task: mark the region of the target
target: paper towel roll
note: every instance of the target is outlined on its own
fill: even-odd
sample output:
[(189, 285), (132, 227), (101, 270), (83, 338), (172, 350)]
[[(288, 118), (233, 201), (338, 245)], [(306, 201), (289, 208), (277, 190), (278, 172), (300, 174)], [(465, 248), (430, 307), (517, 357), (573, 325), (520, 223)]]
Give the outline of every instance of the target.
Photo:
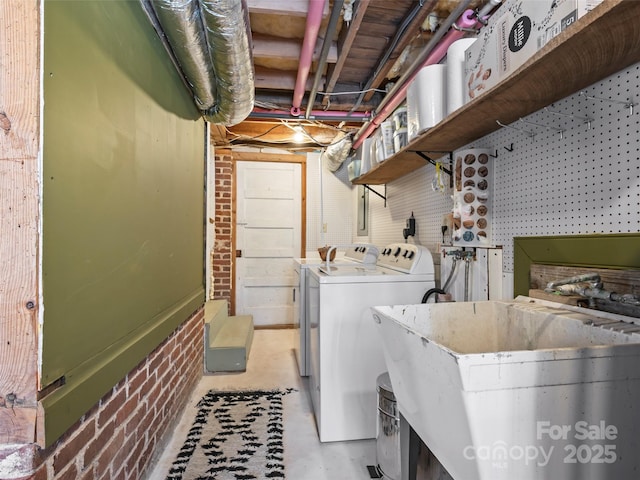
[(439, 123), (446, 116), (446, 65), (440, 64), (436, 64), (423, 67), (408, 88), (407, 93), (407, 115), (409, 139), (411, 139)]
[(372, 139), (370, 138), (366, 138), (357, 150), (356, 156), (360, 158), (360, 175), (364, 175), (366, 173), (370, 170), (372, 166), (371, 153), (371, 147)]
[(447, 68), (447, 116), (465, 104), (465, 52), (476, 40), (476, 38), (465, 38), (453, 42), (447, 51), (447, 56), (446, 60)]

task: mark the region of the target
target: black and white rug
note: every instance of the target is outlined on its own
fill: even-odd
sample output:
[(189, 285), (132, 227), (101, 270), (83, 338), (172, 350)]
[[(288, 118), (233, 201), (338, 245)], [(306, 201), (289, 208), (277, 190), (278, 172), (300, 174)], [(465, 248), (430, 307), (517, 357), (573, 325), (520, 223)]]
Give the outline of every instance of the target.
[(171, 467), (166, 480), (249, 480), (284, 479), (283, 416), (283, 395), (288, 392), (278, 391), (256, 391), (218, 392), (211, 390), (199, 402), (196, 417), (184, 443)]

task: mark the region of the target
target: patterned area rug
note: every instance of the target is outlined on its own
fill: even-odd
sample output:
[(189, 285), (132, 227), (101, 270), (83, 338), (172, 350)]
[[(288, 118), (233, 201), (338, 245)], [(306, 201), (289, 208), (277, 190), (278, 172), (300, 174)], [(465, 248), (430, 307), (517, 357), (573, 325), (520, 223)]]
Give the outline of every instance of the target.
[(200, 400), (195, 420), (180, 451), (169, 472), (166, 480), (237, 480), (284, 479), (283, 444), (283, 391), (271, 391), (218, 392), (211, 390)]

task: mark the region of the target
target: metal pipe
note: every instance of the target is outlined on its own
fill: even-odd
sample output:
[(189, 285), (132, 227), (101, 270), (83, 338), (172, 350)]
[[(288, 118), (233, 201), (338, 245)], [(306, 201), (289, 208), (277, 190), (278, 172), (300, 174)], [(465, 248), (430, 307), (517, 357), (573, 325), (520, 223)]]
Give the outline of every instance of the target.
[(199, 109), (206, 109), (215, 105), (216, 97), (215, 73), (213, 70), (206, 41), (205, 29), (198, 1), (188, 1), (180, 3), (176, 3), (166, 0), (142, 0), (143, 6), (153, 12), (164, 36), (174, 53), (180, 66), (181, 74), (184, 74), (190, 87), (195, 102)]
[(371, 122), (361, 128), (353, 145), (354, 150), (358, 148), (362, 143), (395, 109), (405, 98), (408, 87), (423, 67), (437, 63), (445, 56), (448, 48), (453, 42), (463, 37), (466, 33), (450, 28), (457, 17), (457, 25), (462, 28), (469, 28), (474, 26), (478, 23), (473, 10), (464, 10), (469, 4), (471, 0), (463, 0), (449, 16), (427, 45), (421, 54), (402, 77), (398, 81), (396, 85), (383, 99), (379, 106), (379, 110)]
[(299, 65), (292, 103), (291, 114), (295, 116), (300, 116), (300, 108), (305, 91), (305, 87), (309, 74), (313, 58), (313, 53), (317, 39), (325, 4), (327, 0), (309, 0), (305, 34), (299, 60)]
[(598, 273), (588, 273), (565, 278), (548, 283), (545, 289), (548, 292), (552, 292), (560, 286), (588, 282), (595, 284), (600, 284), (601, 278)]
[(491, 0), (485, 4), (483, 8), (479, 11), (477, 16), (480, 22), (486, 25), (486, 20), (493, 9), (502, 3), (502, 0)]
[[(363, 123), (369, 121), (369, 116), (355, 116), (355, 117), (340, 115), (331, 115), (331, 113), (323, 115), (315, 115), (313, 111), (308, 120), (319, 120), (329, 122), (347, 122), (354, 123), (358, 122)], [(263, 119), (271, 119), (294, 120), (300, 121), (300, 117), (292, 116), (289, 111), (280, 113), (274, 112), (266, 112), (254, 111), (246, 118)]]
[(344, 0), (335, 0), (329, 23), (327, 27), (320, 56), (317, 65), (313, 85), (308, 100), (305, 118), (309, 119), (315, 100), (324, 69), (326, 65), (331, 45), (334, 39)]
[(454, 256), (453, 261), (452, 267), (448, 277), (444, 284), (442, 288), (445, 292), (449, 290), (448, 289), (456, 269), (458, 258), (457, 256)]
[(254, 76), (248, 11), (245, 0), (140, 0), (144, 8), (153, 12), (158, 25), (153, 20), (152, 15), (148, 14), (160, 36), (164, 35), (179, 65), (178, 71), (185, 77), (194, 98), (194, 102), (207, 121), (228, 126), (239, 123), (247, 117), (254, 105)]
[(465, 275), (464, 296), (464, 300), (465, 302), (469, 300), (469, 278), (471, 257), (467, 256), (466, 256), (464, 260), (465, 262)]
[(146, 15), (160, 39), (163, 46), (176, 70), (178, 71), (183, 84), (186, 88), (190, 96), (195, 95), (191, 84), (187, 81), (187, 77), (185, 72), (181, 66), (169, 42), (167, 35), (164, 31), (150, 1), (148, 0), (141, 0), (141, 4)]

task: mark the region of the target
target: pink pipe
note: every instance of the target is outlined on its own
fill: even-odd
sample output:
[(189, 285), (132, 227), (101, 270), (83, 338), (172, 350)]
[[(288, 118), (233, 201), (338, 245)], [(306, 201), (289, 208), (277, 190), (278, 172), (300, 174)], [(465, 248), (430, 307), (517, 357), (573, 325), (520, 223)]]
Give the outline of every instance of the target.
[[(357, 149), (375, 130), (402, 102), (405, 98), (409, 86), (423, 67), (430, 65), (439, 63), (446, 54), (449, 47), (452, 43), (464, 36), (466, 32), (451, 28), (438, 44), (422, 63), (416, 68), (406, 80), (404, 84), (395, 93), (381, 110), (375, 116), (354, 142), (352, 148)], [(477, 21), (473, 10), (466, 10), (460, 17), (456, 23), (459, 28), (471, 28), (481, 24)]]
[(301, 114), (300, 108), (305, 90), (306, 84), (313, 58), (313, 54), (318, 36), (319, 31), (325, 6), (326, 0), (309, 0), (308, 12), (307, 14), (305, 35), (299, 60), (299, 66), (297, 75), (297, 79), (294, 91), (291, 111), (291, 115), (298, 116)]

